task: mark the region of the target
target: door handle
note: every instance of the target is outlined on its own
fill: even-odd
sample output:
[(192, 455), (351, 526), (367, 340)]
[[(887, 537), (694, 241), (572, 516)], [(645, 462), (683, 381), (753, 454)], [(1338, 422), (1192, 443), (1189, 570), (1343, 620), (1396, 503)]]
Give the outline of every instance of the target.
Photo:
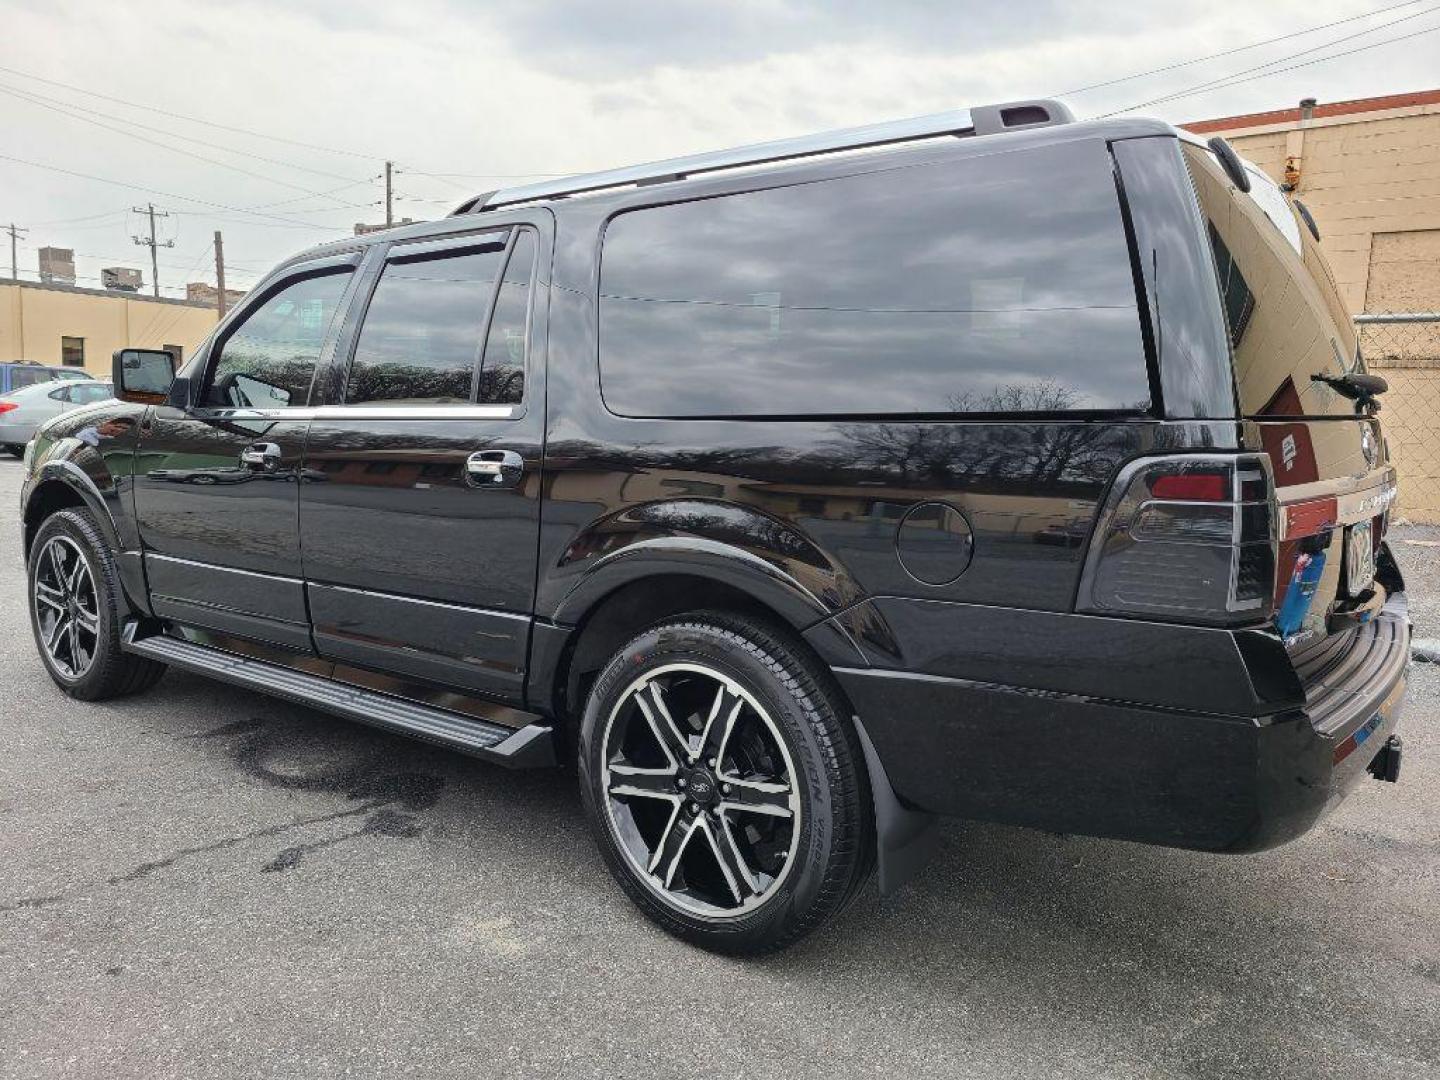
[(256, 443), (244, 448), (240, 455), (240, 462), (242, 466), (274, 473), (279, 468), (281, 461), (281, 452), (279, 446), (273, 443)]
[(508, 488), (516, 486), (521, 480), (524, 470), (524, 461), (520, 454), (511, 450), (487, 450), (473, 453), (467, 458), (465, 473), (467, 481), (471, 486), (483, 488), (503, 487)]

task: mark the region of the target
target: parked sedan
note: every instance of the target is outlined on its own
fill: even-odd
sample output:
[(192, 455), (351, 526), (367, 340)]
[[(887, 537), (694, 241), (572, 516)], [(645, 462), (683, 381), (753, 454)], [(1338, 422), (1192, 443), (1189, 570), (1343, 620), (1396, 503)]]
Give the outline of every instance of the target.
[(60, 380), (29, 385), (0, 396), (0, 445), (16, 457), (23, 456), (24, 446), (34, 435), (39, 425), (52, 417), (82, 406), (114, 397), (110, 383), (96, 380)]

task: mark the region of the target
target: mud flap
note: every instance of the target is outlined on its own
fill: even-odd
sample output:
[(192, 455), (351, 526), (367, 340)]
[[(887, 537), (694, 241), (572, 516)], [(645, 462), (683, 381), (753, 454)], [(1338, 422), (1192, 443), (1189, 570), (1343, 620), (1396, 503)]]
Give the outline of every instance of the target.
[(895, 793), (864, 725), (857, 716), (853, 719), (862, 747), (869, 777), (875, 815), (877, 850), (877, 877), (881, 895), (891, 895), (907, 882), (929, 862), (938, 846), (939, 836), (937, 815), (911, 809), (902, 804)]

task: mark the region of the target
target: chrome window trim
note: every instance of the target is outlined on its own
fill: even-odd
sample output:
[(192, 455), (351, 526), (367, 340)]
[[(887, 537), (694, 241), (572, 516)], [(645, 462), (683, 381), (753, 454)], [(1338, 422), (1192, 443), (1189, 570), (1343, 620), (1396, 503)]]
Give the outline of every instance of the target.
[(409, 406), (379, 406), (361, 404), (350, 406), (340, 405), (295, 407), (274, 409), (228, 409), (195, 410), (197, 417), (217, 421), (291, 421), (324, 420), (509, 420), (518, 418), (523, 410), (517, 406), (468, 404)]

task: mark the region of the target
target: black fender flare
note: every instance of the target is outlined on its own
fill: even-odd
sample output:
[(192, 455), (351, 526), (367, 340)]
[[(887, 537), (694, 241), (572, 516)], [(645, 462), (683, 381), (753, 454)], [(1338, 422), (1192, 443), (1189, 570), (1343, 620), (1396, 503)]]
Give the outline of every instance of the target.
[(23, 518), (28, 519), (37, 496), (53, 483), (62, 484), (76, 494), (92, 513), (113, 552), (118, 553), (122, 548), (117, 524), (104, 496), (92, 477), (72, 460), (53, 458), (44, 462), (29, 481), (23, 513)]

